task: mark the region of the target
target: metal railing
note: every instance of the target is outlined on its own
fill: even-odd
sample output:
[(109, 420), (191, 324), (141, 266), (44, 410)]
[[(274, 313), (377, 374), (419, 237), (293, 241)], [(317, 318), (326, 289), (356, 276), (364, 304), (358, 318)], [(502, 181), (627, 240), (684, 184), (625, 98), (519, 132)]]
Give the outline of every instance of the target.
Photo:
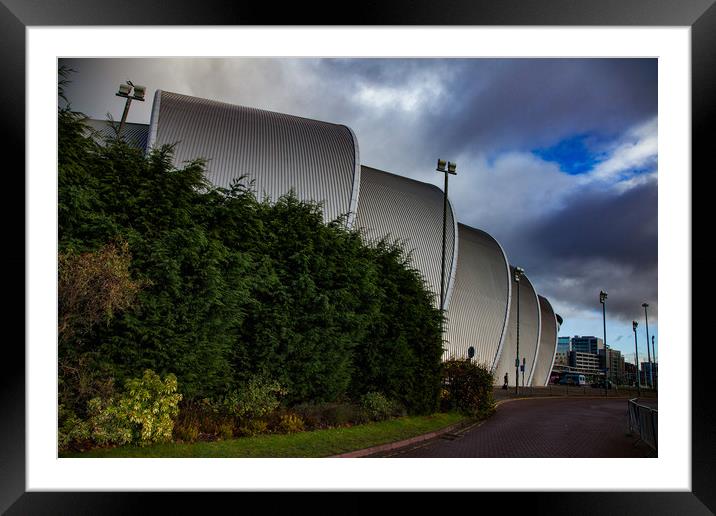
[(658, 444), (658, 410), (643, 404), (637, 402), (638, 398), (633, 398), (628, 401), (628, 417), (629, 433), (638, 435), (640, 439), (636, 442), (642, 441), (656, 451)]
[[(601, 397), (629, 399), (635, 397), (640, 393), (640, 399), (656, 399), (657, 395), (656, 391), (643, 389), (640, 391), (636, 387), (628, 386), (618, 386), (614, 385), (605, 391), (604, 387), (593, 387), (590, 385), (583, 386), (560, 384), (550, 384), (543, 387), (532, 386), (519, 388), (519, 397), (548, 397), (553, 396), (566, 397)], [(494, 392), (495, 399), (501, 399), (514, 397), (514, 386), (507, 390), (504, 390), (500, 387), (495, 387)]]

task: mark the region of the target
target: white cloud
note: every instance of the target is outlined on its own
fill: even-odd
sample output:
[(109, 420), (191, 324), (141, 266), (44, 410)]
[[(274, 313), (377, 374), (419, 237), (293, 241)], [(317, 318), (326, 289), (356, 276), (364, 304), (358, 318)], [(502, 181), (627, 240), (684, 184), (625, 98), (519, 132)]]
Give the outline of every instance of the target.
[(628, 130), (612, 148), (608, 150), (608, 158), (601, 162), (590, 172), (582, 176), (585, 183), (597, 181), (610, 182), (630, 179), (634, 174), (633, 169), (656, 168), (658, 149), (658, 134), (657, 119), (655, 117)]
[(444, 92), (443, 86), (438, 80), (428, 77), (421, 77), (419, 81), (414, 82), (408, 87), (400, 87), (379, 85), (374, 83), (362, 83), (358, 85), (354, 97), (355, 101), (370, 109), (397, 109), (410, 113), (425, 109), (426, 106), (436, 101)]
[(512, 230), (519, 227), (541, 215), (562, 208), (569, 195), (577, 185), (574, 177), (561, 172), (557, 164), (545, 161), (530, 153), (520, 152), (509, 152), (501, 155), (493, 161), (489, 161), (482, 157), (462, 159), (457, 161), (470, 164), (461, 168), (458, 178), (452, 180), (454, 185), (450, 195), (459, 219), (468, 224), (494, 231)]

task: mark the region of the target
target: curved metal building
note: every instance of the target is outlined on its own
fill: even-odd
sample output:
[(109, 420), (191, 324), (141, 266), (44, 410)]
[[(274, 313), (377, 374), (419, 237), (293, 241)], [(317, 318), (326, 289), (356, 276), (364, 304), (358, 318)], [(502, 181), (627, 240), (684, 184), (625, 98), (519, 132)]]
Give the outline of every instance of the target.
[(538, 295), (541, 318), (541, 322), (540, 343), (532, 381), (532, 385), (537, 386), (545, 386), (548, 384), (555, 357), (558, 337), (558, 321), (555, 313), (550, 303), (545, 297)]
[(511, 292), (510, 269), (508, 261), (503, 249), (495, 239), (484, 231), (458, 223), (458, 239), (457, 270), (451, 304), (447, 316), (446, 339), (448, 343), (444, 358), (468, 358), (468, 347), (474, 346), (475, 351), (474, 360), (493, 370), (504, 342), (509, 312)]
[[(541, 317), (539, 303), (536, 292), (528, 277), (523, 275), (519, 283), (520, 325), (519, 323), (520, 365), (525, 358), (524, 386), (530, 386), (539, 347)], [(495, 384), (501, 384), (505, 373), (508, 373), (510, 386), (515, 384), (515, 361), (517, 349), (517, 315), (518, 285), (514, 278), (514, 267), (510, 267), (511, 285), (511, 292), (510, 312), (505, 340), (494, 371), (494, 378)], [(523, 386), (522, 375), (520, 372), (519, 385)]]
[[(443, 191), (435, 186), (372, 168), (363, 166), (360, 175), (360, 194), (355, 223), (368, 241), (377, 241), (386, 236), (393, 240), (398, 239), (404, 242), (406, 250), (412, 251), (412, 264), (422, 275), (429, 289), (436, 294), (435, 305), (439, 307), (441, 278), (443, 209)], [(457, 225), (453, 213), (452, 205), (448, 201), (446, 241), (445, 276), (445, 308), (449, 306), (457, 261)]]
[(147, 148), (165, 144), (175, 144), (174, 164), (201, 157), (207, 159), (207, 179), (216, 186), (228, 187), (233, 180), (241, 176), (253, 181), (259, 199), (266, 195), (272, 201), (293, 189), (300, 199), (323, 202), (324, 219), (328, 221), (348, 213), (348, 224), (352, 224), (357, 205), (360, 174), (358, 143), (353, 131), (345, 126), (157, 90), (152, 110)]
[[(126, 142), (130, 145), (140, 149), (145, 149), (147, 144), (148, 134), (148, 125), (144, 124), (130, 123), (125, 123), (123, 130), (122, 136)], [(86, 119), (85, 122), (88, 128), (96, 132), (95, 135), (100, 143), (107, 138), (111, 139), (116, 138), (119, 125), (119, 122), (107, 120)]]

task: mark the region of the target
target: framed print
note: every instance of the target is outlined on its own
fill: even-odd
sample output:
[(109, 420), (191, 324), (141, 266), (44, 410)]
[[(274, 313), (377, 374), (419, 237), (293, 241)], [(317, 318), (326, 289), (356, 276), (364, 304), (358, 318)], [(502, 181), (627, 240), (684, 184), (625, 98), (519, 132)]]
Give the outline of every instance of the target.
[[(585, 512), (674, 513), (705, 514), (716, 509), (713, 489), (716, 454), (713, 437), (714, 409), (707, 391), (710, 365), (706, 339), (695, 335), (707, 303), (692, 299), (691, 274), (700, 279), (701, 262), (691, 256), (706, 219), (692, 215), (693, 193), (701, 193), (694, 169), (704, 165), (713, 134), (716, 39), (716, 8), (711, 0), (667, 4), (658, 0), (636, 0), (602, 5), (597, 10), (591, 1), (548, 0), (537, 2), (457, 2), (449, 8), (426, 2), (360, 6), (352, 19), (335, 19), (298, 5), (274, 12), (266, 6), (212, 2), (196, 6), (186, 3), (131, 5), (75, 0), (56, 6), (33, 1), (3, 0), (0, 11), (5, 84), (2, 93), (4, 150), (21, 161), (6, 175), (21, 202), (7, 203), (6, 216), (24, 214), (23, 224), (7, 224), (16, 252), (4, 260), (9, 269), (24, 266), (23, 302), (9, 302), (7, 322), (25, 321), (19, 336), (8, 340), (1, 385), (0, 509), (11, 514), (42, 512), (111, 512), (139, 506), (149, 495), (137, 491), (431, 491), (474, 491), (504, 506), (515, 495), (521, 504), (537, 504), (567, 515), (577, 505)], [(49, 78), (57, 76), (57, 65), (73, 59), (93, 59), (114, 67), (121, 59), (150, 60), (157, 66), (179, 57), (189, 60), (245, 58), (282, 59), (288, 64), (313, 58), (350, 60), (451, 58), (455, 60), (492, 59), (498, 69), (504, 59), (536, 61), (625, 58), (647, 60), (645, 76), (658, 79), (658, 87), (630, 94), (629, 103), (658, 107), (659, 220), (658, 261), (662, 316), (657, 337), (664, 340), (661, 437), (658, 457), (598, 463), (585, 477), (612, 476), (589, 485), (573, 475), (560, 475), (558, 460), (481, 459), (473, 463), (451, 459), (267, 459), (149, 458), (84, 460), (57, 456), (56, 440), (46, 441), (56, 416), (57, 378), (47, 379), (58, 359), (37, 345), (55, 333), (56, 298), (57, 272), (50, 257), (57, 249), (38, 246), (38, 228), (56, 225), (55, 183), (37, 181), (37, 170), (48, 170), (57, 164), (53, 146), (57, 132), (46, 112), (56, 113), (57, 93), (49, 99)], [(301, 123), (315, 123), (311, 130), (340, 145), (349, 162), (321, 150), (321, 139), (311, 141), (312, 173), (320, 176), (322, 164), (332, 159), (333, 170), (345, 168), (345, 178), (322, 184), (340, 190), (345, 202), (333, 211), (360, 211), (360, 196), (371, 190), (357, 186), (358, 170), (380, 190), (388, 180), (361, 161), (367, 153), (358, 150), (361, 137), (306, 118)], [(140, 108), (150, 113), (147, 140), (163, 141), (172, 116), (183, 117), (202, 96), (200, 87), (193, 97), (160, 93)], [(362, 89), (362, 99), (373, 106), (398, 105), (407, 113), (422, 102), (420, 95), (406, 100), (386, 90)], [(555, 154), (581, 152), (586, 136), (558, 148), (552, 144), (535, 145), (531, 155), (550, 161)], [(451, 281), (460, 271), (448, 266), (448, 278), (430, 278), (446, 297), (453, 294)], [(481, 136), (503, 146), (504, 128), (496, 123)], [(535, 294), (535, 310), (554, 318), (557, 310)], [(536, 373), (549, 382), (550, 366), (526, 367), (529, 384)], [(425, 74), (418, 76), (428, 97), (440, 89)], [(506, 338), (506, 322), (494, 332), (500, 345), (488, 351), (495, 357)], [(652, 127), (636, 127), (637, 139), (647, 132), (656, 147), (656, 117)], [(282, 94), (269, 80), (256, 80), (257, 88)], [(635, 161), (632, 168), (656, 167), (655, 150), (652, 161)], [(128, 82), (135, 90), (135, 112), (145, 90)], [(454, 250), (458, 250), (458, 222), (454, 221)], [(477, 121), (464, 121), (464, 131), (475, 130)], [(225, 108), (217, 117), (241, 116)], [(508, 474), (513, 465), (524, 470), (513, 478)], [(222, 146), (220, 134), (205, 145)], [(636, 211), (626, 210), (614, 227)], [(635, 143), (628, 157), (641, 152)], [(642, 177), (621, 177), (632, 184)], [(466, 243), (472, 233), (461, 227)], [(181, 119), (170, 130), (181, 132)], [(534, 355), (541, 343), (538, 329)], [(22, 282), (13, 271), (10, 282)], [(511, 367), (509, 381), (520, 370)], [(581, 167), (581, 153), (573, 162)], [(581, 114), (579, 105), (568, 109)], [(498, 167), (487, 159), (485, 167)]]

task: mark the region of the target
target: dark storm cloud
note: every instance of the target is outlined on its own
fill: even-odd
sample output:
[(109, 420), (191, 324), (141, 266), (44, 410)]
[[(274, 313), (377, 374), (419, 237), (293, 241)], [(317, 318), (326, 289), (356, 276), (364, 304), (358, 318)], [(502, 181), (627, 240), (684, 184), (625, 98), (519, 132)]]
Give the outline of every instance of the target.
[(628, 321), (638, 315), (641, 303), (647, 300), (653, 305), (652, 312), (656, 316), (658, 248), (657, 205), (657, 186), (654, 180), (619, 194), (602, 191), (584, 191), (563, 209), (556, 211), (523, 228), (521, 242), (515, 242), (516, 251), (524, 260), (545, 293), (576, 307), (594, 307), (600, 289), (608, 291), (610, 312)]
[(645, 266), (657, 265), (657, 186), (655, 182), (649, 182), (617, 195), (610, 191), (581, 192), (572, 202), (563, 209), (544, 218), (534, 225), (525, 228), (525, 232), (533, 245), (539, 245), (552, 256), (568, 259), (577, 259), (598, 256), (608, 261)]
[(422, 106), (422, 113), (412, 129), (421, 135), (421, 141), (430, 141), (433, 147), (449, 154), (484, 152), (491, 153), (500, 150), (527, 150), (553, 144), (576, 133), (594, 132), (603, 136), (616, 136), (626, 128), (655, 115), (657, 108), (657, 64), (655, 59), (470, 59), (386, 60), (380, 59), (367, 61), (327, 60), (320, 62), (326, 76), (344, 83), (344, 91), (360, 83), (397, 87), (415, 86), (430, 79), (439, 80), (442, 92), (434, 101)]
[(463, 99), (456, 107), (455, 116), (460, 122), (455, 131), (457, 135), (465, 135), (454, 145), (471, 145), (471, 141), (487, 147), (494, 146), (512, 149), (528, 149), (552, 143), (570, 135), (592, 131), (615, 134), (656, 113), (657, 104), (656, 89), (652, 87), (656, 80), (656, 60), (575, 60), (531, 59), (521, 60), (493, 61), (485, 64), (489, 69), (488, 79), (482, 78), (480, 69), (467, 71), (461, 81), (455, 81), (453, 97)]

